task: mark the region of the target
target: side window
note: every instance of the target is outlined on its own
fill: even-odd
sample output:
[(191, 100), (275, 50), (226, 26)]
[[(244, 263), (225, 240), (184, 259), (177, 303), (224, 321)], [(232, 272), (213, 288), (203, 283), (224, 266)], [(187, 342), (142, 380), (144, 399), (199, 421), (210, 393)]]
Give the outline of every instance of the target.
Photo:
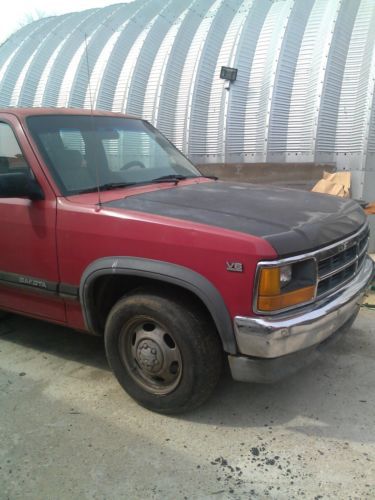
[(29, 167), (26, 162), (13, 131), (9, 125), (5, 123), (0, 123), (0, 174), (9, 173), (17, 171), (30, 171)]

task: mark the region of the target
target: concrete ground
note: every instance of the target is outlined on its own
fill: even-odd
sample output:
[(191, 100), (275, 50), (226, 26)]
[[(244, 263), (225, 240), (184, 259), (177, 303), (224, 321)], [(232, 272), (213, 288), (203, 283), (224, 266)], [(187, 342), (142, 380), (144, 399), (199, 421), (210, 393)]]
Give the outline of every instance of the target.
[(375, 498), (375, 343), (375, 309), (363, 308), (349, 336), (333, 347), (316, 363), (286, 381), (270, 386), (235, 383), (227, 373), (209, 403), (193, 413), (177, 417), (159, 416), (141, 408), (124, 393), (108, 369), (101, 340), (42, 322), (14, 316), (0, 322), (0, 499), (7, 499), (223, 499), (262, 498), (352, 499)]

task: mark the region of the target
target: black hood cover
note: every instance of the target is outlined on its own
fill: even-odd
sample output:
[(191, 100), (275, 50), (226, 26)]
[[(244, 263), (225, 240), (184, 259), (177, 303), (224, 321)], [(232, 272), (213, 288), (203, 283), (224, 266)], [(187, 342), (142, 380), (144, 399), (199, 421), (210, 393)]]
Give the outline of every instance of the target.
[(332, 196), (270, 186), (222, 182), (218, 181), (188, 185), (179, 185), (171, 189), (162, 189), (105, 203), (104, 206), (143, 212), (192, 221), (233, 230), (264, 238), (271, 244), (280, 256), (285, 256), (313, 250), (336, 241), (357, 231), (366, 221), (365, 213), (356, 202)]

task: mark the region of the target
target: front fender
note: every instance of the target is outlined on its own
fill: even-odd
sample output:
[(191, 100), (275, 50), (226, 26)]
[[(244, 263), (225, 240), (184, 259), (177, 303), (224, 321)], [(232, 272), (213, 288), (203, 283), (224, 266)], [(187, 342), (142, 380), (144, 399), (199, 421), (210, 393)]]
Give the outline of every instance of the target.
[(156, 260), (122, 256), (114, 256), (99, 259), (93, 262), (87, 267), (82, 276), (80, 286), (80, 296), (85, 322), (89, 331), (99, 333), (95, 318), (93, 295), (93, 285), (96, 279), (102, 276), (114, 275), (137, 276), (165, 282), (178, 286), (193, 293), (204, 303), (211, 315), (221, 338), (224, 350), (231, 354), (236, 354), (237, 350), (232, 321), (225, 303), (220, 293), (212, 283), (203, 276), (188, 268), (174, 264)]

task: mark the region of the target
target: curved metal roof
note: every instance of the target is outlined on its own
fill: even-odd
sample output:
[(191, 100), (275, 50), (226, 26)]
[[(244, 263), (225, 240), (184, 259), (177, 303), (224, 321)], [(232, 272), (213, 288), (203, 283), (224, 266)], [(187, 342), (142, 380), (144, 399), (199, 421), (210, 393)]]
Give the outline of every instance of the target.
[[(151, 121), (196, 162), (338, 161), (341, 167), (352, 169), (355, 191), (362, 193), (368, 183), (375, 185), (375, 105), (374, 94), (375, 72), (375, 2), (371, 0), (138, 0), (129, 4), (118, 4), (103, 8), (42, 19), (19, 30), (0, 47), (0, 106), (72, 106), (120, 111), (143, 116)], [(238, 68), (237, 80), (230, 84), (219, 78), (221, 66)]]

